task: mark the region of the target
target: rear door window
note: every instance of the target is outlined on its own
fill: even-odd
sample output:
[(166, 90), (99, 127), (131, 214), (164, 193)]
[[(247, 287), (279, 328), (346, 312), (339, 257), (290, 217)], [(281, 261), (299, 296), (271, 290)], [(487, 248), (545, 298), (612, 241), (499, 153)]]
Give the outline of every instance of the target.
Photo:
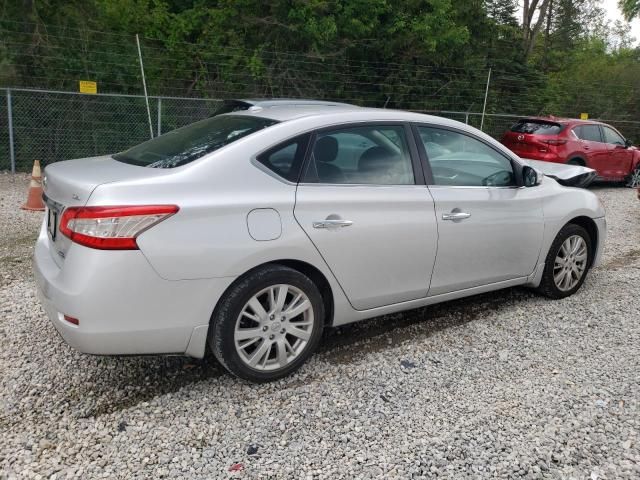
[(545, 135), (552, 135), (560, 133), (564, 127), (560, 123), (537, 120), (521, 120), (512, 126), (511, 131), (517, 133)]
[(598, 125), (582, 125), (574, 128), (574, 133), (581, 139), (587, 141), (599, 142), (602, 143), (602, 139), (600, 129)]
[(415, 183), (412, 161), (403, 125), (373, 125), (342, 128), (318, 133), (311, 151), (310, 159), (304, 179), (305, 183), (346, 184), (387, 185), (410, 185)]

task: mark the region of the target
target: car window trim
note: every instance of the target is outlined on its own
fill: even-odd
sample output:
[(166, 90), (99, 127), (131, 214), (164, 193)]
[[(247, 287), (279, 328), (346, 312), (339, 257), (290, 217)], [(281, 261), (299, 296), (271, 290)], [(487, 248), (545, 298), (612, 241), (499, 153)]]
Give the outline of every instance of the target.
[[(515, 163), (514, 159), (499, 150), (475, 134), (453, 127), (432, 123), (416, 122), (412, 122), (412, 128), (415, 142), (418, 144), (418, 148), (423, 159), (424, 159), (423, 166), (425, 170), (425, 177), (428, 179), (427, 184), (429, 188), (433, 187), (452, 188), (489, 188), (512, 189), (523, 188), (520, 171), (520, 165)], [(463, 185), (439, 185), (434, 183), (431, 166), (426, 149), (419, 134), (419, 127), (434, 128), (446, 130), (473, 138), (486, 146), (509, 161), (516, 181), (516, 185), (504, 186), (475, 186), (471, 185), (467, 186)]]
[[(251, 158), (251, 163), (265, 172), (277, 179), (291, 185), (296, 185), (300, 181), (305, 164), (306, 156), (309, 150), (312, 133), (310, 132), (304, 132), (296, 135), (285, 140), (283, 140), (263, 150)], [(275, 152), (294, 142), (302, 142), (304, 150), (298, 171), (295, 180), (290, 180), (282, 176), (261, 162), (260, 158)]]
[[(365, 186), (374, 187), (413, 187), (426, 185), (423, 171), (421, 166), (416, 143), (409, 122), (403, 121), (375, 121), (363, 121), (344, 123), (334, 125), (326, 126), (313, 130), (310, 138), (299, 178), (298, 185), (311, 186), (340, 186), (351, 187), (356, 186), (361, 187)], [(318, 135), (330, 131), (352, 128), (376, 126), (380, 127), (389, 126), (403, 126), (414, 177), (414, 184), (392, 184), (356, 183), (338, 183), (304, 182), (302, 181), (306, 176), (311, 163), (311, 155)]]
[(599, 124), (591, 124), (597, 126), (600, 136), (600, 141), (596, 143), (601, 143), (606, 144), (605, 138), (604, 131), (601, 125)]

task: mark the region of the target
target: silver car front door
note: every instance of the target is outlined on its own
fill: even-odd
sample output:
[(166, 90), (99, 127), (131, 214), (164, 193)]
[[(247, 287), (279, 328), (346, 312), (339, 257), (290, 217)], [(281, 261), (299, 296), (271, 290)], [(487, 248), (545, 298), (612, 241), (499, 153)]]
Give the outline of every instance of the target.
[(434, 267), (429, 296), (525, 277), (533, 272), (538, 262), (544, 226), (540, 187), (525, 188), (517, 185), (511, 160), (479, 139), (455, 130), (421, 126), (417, 130), (420, 147), (424, 146), (433, 178), (429, 189), (434, 200), (439, 236), (437, 258)]
[(354, 308), (362, 310), (425, 297), (428, 291), (437, 245), (437, 230), (433, 201), (423, 180), (410, 130), (402, 125), (360, 125), (322, 131), (317, 134), (310, 152), (307, 169), (297, 189), (295, 211), (295, 217), (329, 266)]

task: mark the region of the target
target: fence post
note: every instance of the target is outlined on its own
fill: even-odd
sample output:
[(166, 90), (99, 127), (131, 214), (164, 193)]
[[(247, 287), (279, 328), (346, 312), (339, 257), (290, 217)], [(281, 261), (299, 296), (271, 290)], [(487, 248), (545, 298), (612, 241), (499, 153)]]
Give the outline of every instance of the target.
[(13, 125), (12, 106), (11, 93), (11, 89), (6, 89), (7, 101), (8, 128), (9, 138), (10, 165), (12, 174), (16, 172), (16, 167), (14, 146)]
[(483, 108), (481, 120), (480, 130), (483, 131), (483, 126), (485, 115), (487, 100), (490, 82), (492, 69), (490, 67), (489, 69), (485, 93)]
[(157, 103), (157, 135), (155, 136), (160, 136), (161, 134), (161, 110), (162, 104), (161, 100), (163, 100), (159, 97), (158, 96)]
[(468, 111), (465, 115), (465, 122), (468, 126), (469, 122), (469, 115)]

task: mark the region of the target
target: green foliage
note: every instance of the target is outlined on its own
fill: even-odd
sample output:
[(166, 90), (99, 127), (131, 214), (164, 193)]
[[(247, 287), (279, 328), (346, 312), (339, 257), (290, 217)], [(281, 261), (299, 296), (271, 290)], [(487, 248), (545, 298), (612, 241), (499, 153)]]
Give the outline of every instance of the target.
[(619, 0), (618, 4), (624, 15), (627, 21), (631, 21), (631, 20), (640, 16), (640, 0)]
[[(77, 80), (98, 80), (100, 92), (141, 93), (141, 79), (134, 34), (140, 33), (150, 94), (161, 95), (222, 97), (273, 96), (301, 96), (340, 99), (362, 104), (424, 110), (481, 110), (488, 69), (493, 71), (487, 111), (499, 113), (576, 115), (585, 110), (593, 116), (617, 115), (635, 119), (640, 113), (635, 91), (640, 91), (640, 64), (626, 25), (605, 25), (597, 0), (554, 0), (531, 54), (522, 50), (522, 30), (517, 17), (517, 0), (275, 0), (268, 2), (253, 0), (43, 0), (36, 2), (0, 2), (0, 85), (77, 90)], [(623, 1), (627, 15), (637, 15), (638, 1)]]

